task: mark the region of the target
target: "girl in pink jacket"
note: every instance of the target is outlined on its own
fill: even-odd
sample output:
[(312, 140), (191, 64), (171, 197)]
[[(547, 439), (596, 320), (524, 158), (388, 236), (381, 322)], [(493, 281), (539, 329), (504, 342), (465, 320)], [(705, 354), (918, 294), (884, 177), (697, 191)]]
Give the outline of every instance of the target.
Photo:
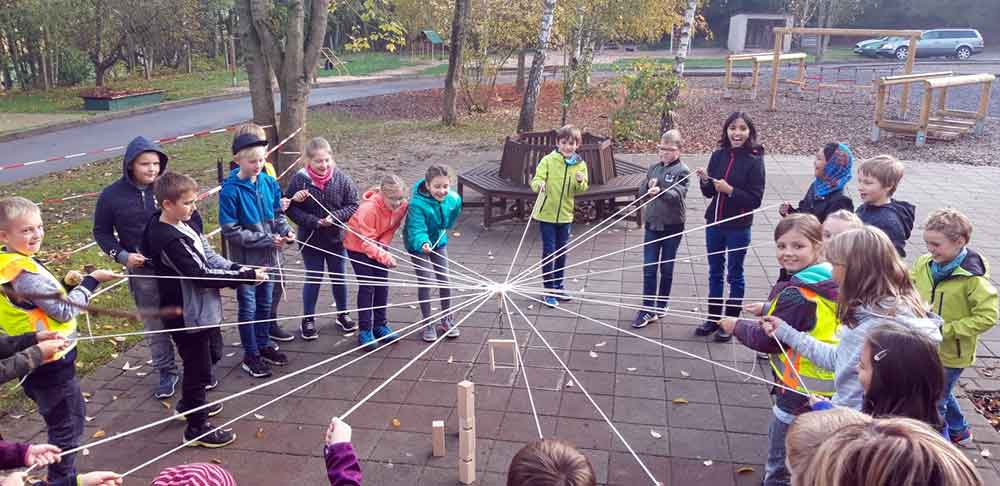
[(359, 334), (359, 344), (365, 346), (366, 351), (377, 350), (379, 338), (382, 344), (387, 344), (397, 339), (398, 335), (390, 328), (387, 321), (388, 281), (388, 269), (396, 266), (397, 262), (387, 248), (406, 215), (408, 206), (406, 186), (401, 178), (392, 174), (383, 176), (380, 186), (366, 192), (358, 209), (348, 222), (349, 230), (344, 238), (344, 246), (351, 260), (359, 284), (357, 299)]

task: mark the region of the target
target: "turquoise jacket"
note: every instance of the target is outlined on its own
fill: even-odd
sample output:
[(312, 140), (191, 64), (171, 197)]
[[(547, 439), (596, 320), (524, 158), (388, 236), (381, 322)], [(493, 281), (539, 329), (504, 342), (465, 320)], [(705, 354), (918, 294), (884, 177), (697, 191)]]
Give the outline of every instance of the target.
[(456, 192), (449, 192), (443, 201), (439, 202), (427, 192), (425, 181), (422, 179), (414, 185), (404, 228), (404, 239), (406, 250), (412, 253), (421, 253), (421, 248), (425, 242), (430, 244), (433, 249), (444, 247), (448, 242), (447, 230), (455, 224), (461, 212), (462, 201)]

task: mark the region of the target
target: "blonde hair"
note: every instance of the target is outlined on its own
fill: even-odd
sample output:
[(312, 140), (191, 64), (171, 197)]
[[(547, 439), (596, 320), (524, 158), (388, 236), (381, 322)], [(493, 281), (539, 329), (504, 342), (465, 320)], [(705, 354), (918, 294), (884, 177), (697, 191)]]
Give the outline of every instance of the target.
[(556, 130), (556, 140), (559, 141), (570, 139), (575, 140), (578, 144), (582, 144), (582, 133), (580, 129), (570, 124), (568, 124)]
[(793, 213), (781, 219), (774, 229), (774, 240), (776, 241), (790, 231), (796, 231), (803, 235), (815, 248), (821, 247), (823, 240), (822, 226), (817, 218), (813, 215), (809, 213)]
[(324, 150), (332, 156), (332, 148), (328, 141), (322, 137), (315, 137), (308, 142), (305, 151), (306, 157), (310, 159), (320, 150)]
[(571, 444), (560, 439), (542, 439), (525, 445), (513, 458), (509, 466), (506, 486), (596, 486), (596, 476), (591, 462)]
[(869, 423), (844, 426), (819, 445), (810, 461), (791, 478), (793, 486), (851, 486), (855, 485), (876, 486), (982, 486), (984, 482), (975, 467), (965, 454), (925, 423), (913, 419), (896, 417), (873, 420)]
[(841, 209), (827, 215), (826, 219), (837, 219), (846, 222), (850, 227), (850, 229), (857, 229), (861, 228), (865, 225), (860, 218), (853, 212), (843, 209)]
[[(910, 279), (906, 267), (899, 257), (892, 243), (883, 231), (870, 225), (862, 228), (846, 231), (832, 238), (825, 247), (826, 258), (832, 265), (844, 266), (844, 280), (840, 285), (837, 303), (837, 319), (851, 329), (857, 324), (854, 310), (860, 307), (873, 307), (890, 316), (895, 315), (899, 304), (906, 305), (918, 318), (926, 316), (921, 300)], [(891, 298), (894, 302), (891, 307), (886, 307), (886, 298)]]
[(0, 200), (0, 229), (6, 229), (15, 220), (27, 214), (40, 214), (40, 208), (33, 202), (23, 197), (17, 196), (12, 196)]
[(675, 129), (672, 129), (665, 132), (661, 135), (660, 143), (664, 145), (668, 144), (672, 144), (679, 148), (683, 145), (683, 139), (679, 130)]
[(241, 161), (254, 159), (258, 158), (263, 159), (266, 157), (266, 152), (265, 147), (261, 146), (253, 146), (242, 149), (234, 156), (234, 160), (238, 162)]
[(928, 217), (924, 229), (926, 230), (937, 231), (943, 234), (954, 243), (964, 239), (965, 245), (970, 242), (973, 229), (971, 221), (965, 214), (954, 208), (945, 208), (934, 211)]
[(252, 134), (263, 140), (267, 140), (267, 135), (265, 130), (260, 126), (251, 122), (243, 124), (236, 128), (234, 135), (234, 140), (241, 135), (248, 134)]
[(896, 157), (886, 154), (882, 154), (865, 160), (858, 166), (858, 174), (873, 177), (884, 187), (888, 188), (890, 196), (894, 194), (904, 174), (904, 166)]
[(828, 410), (805, 413), (798, 416), (790, 426), (785, 437), (786, 457), (786, 463), (795, 483), (796, 473), (803, 470), (812, 460), (819, 446), (834, 433), (844, 427), (852, 425), (866, 425), (872, 421), (871, 417), (856, 410), (843, 407), (837, 407)]
[(389, 173), (382, 176), (378, 187), (381, 192), (385, 192), (388, 188), (398, 188), (401, 192), (406, 193), (406, 183), (398, 175)]

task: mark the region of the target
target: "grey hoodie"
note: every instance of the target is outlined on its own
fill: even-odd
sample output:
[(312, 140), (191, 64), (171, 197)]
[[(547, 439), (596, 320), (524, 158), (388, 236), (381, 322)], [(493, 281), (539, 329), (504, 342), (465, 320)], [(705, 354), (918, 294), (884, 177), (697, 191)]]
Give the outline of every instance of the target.
[(640, 198), (648, 192), (650, 180), (656, 180), (658, 187), (662, 190), (671, 189), (664, 194), (660, 195), (646, 206), (645, 227), (655, 231), (664, 231), (669, 226), (682, 225), (686, 222), (685, 199), (688, 188), (690, 169), (678, 159), (666, 165), (659, 161), (649, 167), (646, 176), (640, 185), (638, 194)]
[[(835, 346), (817, 340), (808, 334), (799, 331), (788, 325), (780, 325), (774, 335), (820, 367), (834, 371), (835, 392), (832, 401), (834, 405), (861, 410), (864, 390), (860, 383), (857, 369), (866, 337), (871, 330), (881, 324), (891, 322), (924, 332), (936, 345), (943, 339), (940, 330), (943, 321), (936, 315), (930, 314), (925, 318), (916, 317), (907, 307), (895, 303), (893, 299), (887, 299), (876, 309), (866, 307), (856, 310), (857, 326), (852, 328), (842, 325), (838, 327), (839, 345)], [(896, 308), (895, 316), (887, 315), (886, 309)]]

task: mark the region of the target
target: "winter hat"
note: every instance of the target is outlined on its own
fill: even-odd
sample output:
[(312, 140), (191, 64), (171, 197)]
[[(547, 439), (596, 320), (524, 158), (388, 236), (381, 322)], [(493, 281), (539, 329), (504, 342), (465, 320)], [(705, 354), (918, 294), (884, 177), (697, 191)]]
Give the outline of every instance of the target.
[(852, 176), (853, 154), (847, 145), (840, 143), (832, 155), (828, 158), (823, 170), (823, 174), (815, 179), (813, 186), (816, 197), (824, 197), (843, 188), (851, 180)]
[(260, 146), (264, 147), (268, 146), (268, 140), (259, 138), (257, 135), (250, 133), (245, 133), (236, 137), (232, 144), (232, 154), (235, 155), (245, 148)]
[(236, 486), (236, 482), (230, 473), (218, 465), (206, 463), (195, 463), (166, 468), (153, 480), (150, 486)]

